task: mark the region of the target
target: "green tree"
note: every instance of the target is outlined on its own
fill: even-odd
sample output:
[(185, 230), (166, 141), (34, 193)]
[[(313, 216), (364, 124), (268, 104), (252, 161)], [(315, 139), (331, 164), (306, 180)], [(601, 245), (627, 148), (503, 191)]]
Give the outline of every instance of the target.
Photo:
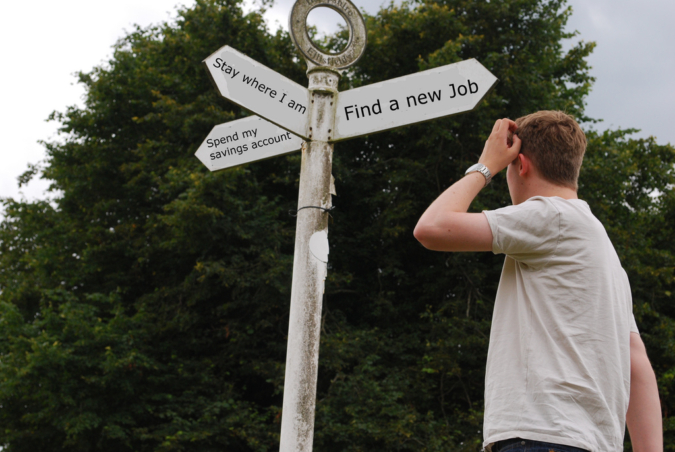
[[(5, 218), (0, 227), (0, 442), (6, 451), (265, 451), (278, 449), (295, 221), (287, 212), (296, 207), (300, 157), (296, 154), (211, 174), (192, 156), (212, 126), (249, 114), (218, 96), (200, 61), (225, 43), (305, 86), (304, 66), (286, 33), (269, 34), (259, 12), (243, 14), (239, 0), (200, 0), (168, 24), (134, 31), (119, 42), (109, 63), (79, 78), (88, 91), (85, 106), (52, 115), (62, 126), (62, 139), (46, 144), (49, 159), (41, 172), (58, 195), (51, 203), (4, 200)], [(475, 57), (501, 80), (495, 89), (474, 112), (337, 144), (334, 163), (338, 194), (330, 227), (331, 259), (324, 301), (315, 449), (329, 451), (399, 450), (404, 451), (476, 450), (481, 441), (484, 369), (492, 306), (503, 259), (485, 253), (448, 254), (425, 251), (411, 236), (416, 220), (430, 202), (476, 159), (496, 117), (516, 117), (540, 109), (564, 109), (584, 121), (584, 100), (593, 82), (586, 60), (594, 45), (585, 42), (563, 52), (564, 26), (570, 13), (562, 0), (515, 0), (505, 1), (432, 0), (386, 7), (367, 20), (369, 42), (364, 58), (341, 79), (343, 90)], [(675, 381), (674, 268), (672, 233), (675, 216), (675, 150), (652, 139), (632, 140), (629, 131), (588, 132), (589, 146), (579, 192), (606, 226), (632, 281), (636, 315), (659, 377), (668, 438), (675, 439), (675, 425), (668, 418)], [(505, 181), (499, 175), (472, 207), (477, 210), (509, 204)], [(326, 39), (323, 45), (338, 49), (348, 39), (344, 31)], [(24, 183), (38, 172), (33, 168), (21, 178)]]

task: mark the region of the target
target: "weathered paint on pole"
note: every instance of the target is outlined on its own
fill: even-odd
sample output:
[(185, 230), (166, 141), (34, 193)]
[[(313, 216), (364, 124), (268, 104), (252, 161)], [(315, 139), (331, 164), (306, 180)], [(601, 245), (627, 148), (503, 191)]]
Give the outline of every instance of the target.
[[(328, 142), (334, 123), (338, 73), (327, 70), (320, 70), (310, 73), (310, 119), (311, 141), (303, 143), (298, 208), (313, 206), (322, 208), (306, 208), (298, 211), (297, 221), (289, 325), (289, 332), (285, 375), (280, 452), (308, 452), (312, 450), (314, 426), (322, 303), (327, 272), (327, 252), (328, 213), (324, 210), (331, 207), (331, 193), (333, 144)], [(322, 81), (332, 81), (333, 91), (327, 91)]]
[[(339, 69), (347, 67), (359, 60), (365, 47), (365, 23), (357, 8), (348, 0), (342, 0), (336, 4), (315, 0), (297, 0), (293, 7), (290, 19), (291, 36), (307, 59), (310, 95), (308, 141), (303, 143), (293, 273), (281, 431), (280, 452), (312, 452), (313, 443), (322, 305), (328, 261), (328, 210), (332, 206), (331, 195), (334, 191), (332, 176), (333, 137), (335, 130), (335, 115), (338, 98)], [(341, 14), (347, 21), (350, 31), (350, 43), (339, 57), (324, 54), (312, 44), (307, 34), (306, 23), (307, 16), (312, 9), (319, 6), (327, 6)]]

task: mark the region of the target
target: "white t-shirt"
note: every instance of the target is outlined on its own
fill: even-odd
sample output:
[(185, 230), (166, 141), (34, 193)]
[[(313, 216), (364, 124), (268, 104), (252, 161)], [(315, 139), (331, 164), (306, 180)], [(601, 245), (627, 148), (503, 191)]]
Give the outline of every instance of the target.
[(578, 447), (594, 452), (622, 451), (630, 387), (630, 331), (638, 332), (632, 312), (631, 292), (627, 276), (602, 224), (596, 219), (585, 201), (536, 196), (518, 205), (485, 212), (493, 234), (493, 252), (507, 254), (494, 306), (486, 372), (484, 431), (484, 448), (497, 441), (516, 437)]

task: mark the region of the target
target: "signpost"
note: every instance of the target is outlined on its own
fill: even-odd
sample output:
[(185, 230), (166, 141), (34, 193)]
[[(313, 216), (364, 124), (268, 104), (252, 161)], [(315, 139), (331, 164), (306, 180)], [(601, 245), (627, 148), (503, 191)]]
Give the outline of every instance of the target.
[(215, 126), (195, 153), (199, 160), (212, 171), (216, 171), (300, 150), (303, 139), (257, 116), (245, 118)]
[(309, 93), (307, 89), (228, 46), (225, 46), (215, 52), (204, 60), (212, 79), (222, 96), (303, 138), (309, 138), (307, 131), (309, 104)]
[[(331, 194), (335, 194), (331, 172), (334, 142), (467, 111), (474, 109), (498, 80), (479, 63), (473, 59), (339, 93), (337, 87), (343, 70), (355, 63), (363, 53), (367, 44), (364, 18), (350, 0), (295, 0), (290, 19), (291, 37), (307, 61), (309, 84), (307, 89), (227, 46), (223, 47), (204, 60), (210, 75), (222, 96), (259, 115), (215, 126), (195, 154), (212, 172), (289, 152), (302, 148), (302, 155), (289, 327), (280, 446), (280, 452), (308, 452), (312, 450), (322, 302), (328, 261), (328, 212), (331, 207)], [(340, 54), (326, 54), (314, 45), (308, 35), (306, 23), (309, 12), (316, 7), (328, 7), (339, 13), (346, 21), (350, 34), (349, 43)]]
[(340, 94), (337, 107), (334, 141), (338, 141), (468, 111), (474, 109), (496, 83), (497, 79), (475, 59), (465, 61), (432, 69), (414, 74), (346, 91)]

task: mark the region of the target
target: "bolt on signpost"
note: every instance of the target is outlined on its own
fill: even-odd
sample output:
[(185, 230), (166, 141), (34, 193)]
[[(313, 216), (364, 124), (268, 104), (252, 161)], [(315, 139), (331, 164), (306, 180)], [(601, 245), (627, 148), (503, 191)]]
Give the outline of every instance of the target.
[[(339, 93), (337, 88), (341, 72), (358, 61), (366, 47), (366, 28), (362, 15), (350, 0), (296, 0), (290, 15), (290, 35), (307, 62), (308, 90), (228, 46), (224, 46), (204, 60), (210, 75), (222, 96), (258, 115), (215, 126), (195, 154), (212, 172), (303, 149), (299, 193), (281, 433), (280, 452), (312, 452), (321, 314), (329, 250), (327, 231), (331, 194), (335, 194), (332, 175), (332, 158), (334, 142), (473, 110), (495, 85), (497, 79), (479, 63), (473, 59)], [(309, 12), (318, 7), (331, 8), (342, 16), (348, 25), (350, 36), (347, 47), (340, 54), (326, 54), (314, 45), (308, 35), (306, 22)]]

